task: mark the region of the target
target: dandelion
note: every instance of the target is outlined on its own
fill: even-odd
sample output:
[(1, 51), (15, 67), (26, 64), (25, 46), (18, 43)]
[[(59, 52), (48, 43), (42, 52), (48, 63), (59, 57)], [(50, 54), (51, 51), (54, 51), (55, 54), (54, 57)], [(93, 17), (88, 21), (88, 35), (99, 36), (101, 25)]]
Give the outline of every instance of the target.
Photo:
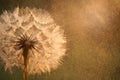
[(2, 15), (1, 13), (0, 20), (0, 57), (4, 63), (5, 70), (10, 70), (11, 72), (14, 66), (23, 69), (24, 73), (24, 80), (27, 80), (27, 76), (28, 74), (32, 74), (44, 72), (49, 72), (53, 69), (55, 69), (61, 64), (61, 60), (62, 58), (65, 54), (66, 49), (65, 47), (66, 39), (65, 39), (63, 30), (57, 25), (51, 17), (49, 13), (42, 9), (38, 9), (34, 8), (33, 9), (26, 7), (28, 8), (18, 8), (18, 7), (14, 9), (16, 10), (10, 11), (4, 11)]

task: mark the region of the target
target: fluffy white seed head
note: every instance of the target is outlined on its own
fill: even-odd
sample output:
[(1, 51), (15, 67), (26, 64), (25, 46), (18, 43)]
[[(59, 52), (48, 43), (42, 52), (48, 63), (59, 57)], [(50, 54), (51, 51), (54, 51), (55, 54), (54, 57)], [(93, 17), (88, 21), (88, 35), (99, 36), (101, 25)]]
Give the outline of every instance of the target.
[(31, 49), (29, 54), (29, 58), (28, 67), (29, 74), (45, 72), (47, 71), (50, 72), (52, 68), (53, 69), (56, 69), (61, 62), (62, 57), (65, 55), (66, 48), (65, 47), (66, 41), (63, 30), (61, 30), (60, 26), (57, 25), (51, 17), (49, 13), (44, 10), (40, 9), (32, 8), (34, 9), (26, 8), (15, 8), (15, 10), (11, 12), (7, 11), (4, 11), (2, 15), (0, 17), (0, 56), (5, 65), (5, 69), (9, 69), (10, 70), (15, 66), (19, 67), (19, 68), (23, 69), (24, 65), (24, 60), (22, 54), (22, 49), (17, 49), (16, 44), (17, 43), (13, 41), (16, 41), (20, 35), (25, 34), (28, 36), (31, 36), (32, 34), (32, 38), (37, 40), (38, 43), (35, 45), (36, 49)]

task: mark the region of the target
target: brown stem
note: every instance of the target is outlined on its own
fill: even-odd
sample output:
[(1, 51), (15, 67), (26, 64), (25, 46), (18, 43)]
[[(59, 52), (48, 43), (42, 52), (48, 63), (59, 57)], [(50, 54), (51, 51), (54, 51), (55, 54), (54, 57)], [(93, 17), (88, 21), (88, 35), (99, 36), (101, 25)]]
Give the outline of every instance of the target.
[(28, 59), (28, 53), (29, 53), (27, 48), (24, 48), (23, 51), (24, 63), (24, 80), (28, 80), (28, 73), (27, 69)]
[(23, 51), (23, 55), (22, 53), (24, 60), (24, 75), (23, 73), (24, 77), (24, 80), (28, 80), (28, 75), (27, 66), (29, 59), (29, 52), (30, 50), (35, 48), (35, 44), (38, 42), (30, 37), (32, 36), (28, 36), (25, 34), (23, 35), (21, 35), (17, 40), (16, 42), (15, 40), (16, 44), (15, 46), (19, 49), (18, 50), (22, 49)]

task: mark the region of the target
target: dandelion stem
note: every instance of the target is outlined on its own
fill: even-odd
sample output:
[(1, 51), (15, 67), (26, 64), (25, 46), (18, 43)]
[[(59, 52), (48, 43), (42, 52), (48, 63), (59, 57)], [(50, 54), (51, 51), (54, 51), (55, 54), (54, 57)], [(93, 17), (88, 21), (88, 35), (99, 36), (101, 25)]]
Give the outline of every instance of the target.
[(36, 43), (38, 42), (30, 37), (32, 36), (26, 36), (28, 35), (24, 34), (20, 36), (16, 42), (16, 45), (14, 46), (18, 47), (18, 50), (21, 49), (23, 50), (23, 55), (22, 53), (24, 60), (24, 72), (23, 77), (24, 75), (24, 80), (28, 80), (28, 73), (27, 69), (28, 71), (27, 67), (29, 59), (29, 51), (33, 49), (31, 48), (34, 48)]
[(28, 57), (29, 51), (26, 47), (24, 50), (23, 48), (23, 52), (24, 62), (24, 80), (28, 80), (28, 74), (27, 67), (29, 57), (28, 59)]

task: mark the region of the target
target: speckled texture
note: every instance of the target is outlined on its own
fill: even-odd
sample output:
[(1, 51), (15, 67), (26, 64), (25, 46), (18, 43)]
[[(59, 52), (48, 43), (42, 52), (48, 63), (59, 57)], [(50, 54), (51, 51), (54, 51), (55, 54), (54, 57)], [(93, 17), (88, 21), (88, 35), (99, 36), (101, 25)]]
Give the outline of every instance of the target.
[[(120, 0), (44, 0), (42, 4), (42, 0), (37, 1), (39, 0), (30, 1), (26, 0), (23, 2), (18, 2), (22, 5), (41, 7), (49, 11), (52, 16), (56, 22), (64, 28), (68, 41), (68, 56), (66, 56), (64, 63), (59, 69), (54, 71), (49, 74), (44, 74), (40, 76), (32, 78), (31, 80), (37, 79), (40, 80), (40, 79), (45, 80), (120, 80), (120, 76), (119, 78), (120, 72), (120, 42), (119, 38), (120, 34), (120, 21), (119, 23), (120, 15)], [(13, 3), (11, 0), (11, 4), (13, 4), (13, 7), (14, 5), (19, 3), (13, 1)], [(8, 3), (10, 5), (2, 8), (7, 8), (9, 9), (11, 5)], [(30, 3), (32, 2), (33, 4)]]

